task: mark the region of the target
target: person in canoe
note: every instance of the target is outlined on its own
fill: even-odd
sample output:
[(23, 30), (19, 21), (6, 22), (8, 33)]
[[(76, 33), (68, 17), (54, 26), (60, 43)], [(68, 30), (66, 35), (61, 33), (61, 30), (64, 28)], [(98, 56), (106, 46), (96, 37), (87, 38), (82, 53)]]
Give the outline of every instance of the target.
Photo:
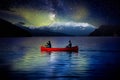
[(69, 40), (69, 44), (65, 47), (67, 48), (71, 48), (72, 47), (72, 43), (71, 40)]
[(51, 48), (51, 42), (49, 40), (46, 45), (45, 46), (45, 47), (50, 48)]

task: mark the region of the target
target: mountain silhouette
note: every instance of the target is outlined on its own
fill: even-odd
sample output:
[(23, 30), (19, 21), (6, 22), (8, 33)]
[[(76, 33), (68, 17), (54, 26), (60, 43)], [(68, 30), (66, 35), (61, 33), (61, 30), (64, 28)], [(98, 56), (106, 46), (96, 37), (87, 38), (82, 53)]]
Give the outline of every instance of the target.
[(37, 36), (88, 36), (90, 33), (90, 36), (120, 36), (120, 28), (119, 28), (120, 26), (116, 26), (104, 25), (101, 26), (97, 29), (93, 27), (94, 26), (88, 24), (87, 27), (84, 27), (84, 25), (78, 26), (72, 25), (72, 24), (68, 26), (69, 25), (65, 25), (65, 27), (63, 24), (61, 25), (62, 24), (58, 25), (59, 24), (55, 25), (57, 24), (50, 26), (46, 26), (38, 28), (31, 28), (23, 26), (23, 24), (26, 24), (22, 22), (21, 22), (17, 24), (15, 24), (15, 25), (9, 22), (2, 19), (0, 19), (0, 37), (22, 37)]
[(27, 37), (32, 36), (30, 32), (19, 27), (9, 22), (2, 19), (0, 19), (0, 37)]
[(101, 26), (90, 34), (90, 36), (120, 36), (120, 25), (103, 25)]
[(47, 26), (36, 28), (39, 30), (44, 30), (45, 31), (46, 30), (52, 32), (58, 33), (62, 33), (62, 35), (67, 34), (67, 35), (76, 36), (87, 36), (96, 29), (95, 28), (94, 26), (87, 23), (83, 23), (71, 22), (66, 22), (62, 23), (64, 22), (58, 22), (60, 23), (55, 23), (49, 26)]
[[(21, 25), (22, 24), (18, 25), (19, 24), (15, 25), (9, 22), (2, 19), (0, 19), (0, 37), (24, 37), (39, 36), (71, 36), (63, 33), (55, 32), (54, 32), (46, 30), (31, 29)], [(21, 21), (20, 23), (22, 23)]]
[(96, 29), (95, 28), (94, 26), (87, 23), (81, 23), (71, 22), (67, 22), (63, 23), (62, 21), (62, 23), (58, 22), (60, 23), (55, 23), (51, 25), (47, 26), (43, 26), (39, 27), (31, 26), (28, 27), (21, 25), (25, 23), (21, 22), (15, 25), (17, 25), (18, 26), (30, 32), (31, 32), (32, 36), (87, 36)]
[(65, 34), (63, 33), (50, 31), (48, 30), (44, 30), (34, 29), (30, 29), (30, 31), (32, 34), (32, 36), (73, 36), (71, 35)]
[(56, 32), (52, 31), (47, 28), (47, 29), (42, 30), (38, 28), (33, 28), (35, 29), (27, 27), (26, 27), (22, 25), (21, 26), (21, 22), (17, 24), (16, 25), (25, 30), (29, 31), (32, 35), (33, 36), (37, 36), (35, 37), (40, 36), (71, 36), (73, 35), (65, 34), (60, 32)]

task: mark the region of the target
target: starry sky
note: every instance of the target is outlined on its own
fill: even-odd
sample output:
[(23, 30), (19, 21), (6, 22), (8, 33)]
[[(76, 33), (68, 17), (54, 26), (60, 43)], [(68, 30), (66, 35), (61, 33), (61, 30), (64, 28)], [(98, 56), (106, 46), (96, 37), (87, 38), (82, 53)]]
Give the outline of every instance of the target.
[(71, 22), (69, 21), (76, 22), (83, 22), (91, 24), (96, 26), (97, 27), (101, 25), (118, 25), (120, 20), (119, 21), (120, 17), (120, 6), (118, 1), (116, 0), (0, 0), (0, 18), (2, 18), (11, 22), (15, 24), (22, 22), (26, 26), (47, 26), (55, 22)]

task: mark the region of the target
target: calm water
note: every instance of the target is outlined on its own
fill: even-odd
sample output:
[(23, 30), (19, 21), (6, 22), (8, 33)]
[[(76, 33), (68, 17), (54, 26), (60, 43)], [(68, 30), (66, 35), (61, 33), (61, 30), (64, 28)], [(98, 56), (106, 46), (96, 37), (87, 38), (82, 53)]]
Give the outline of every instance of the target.
[[(113, 78), (113, 80), (117, 80), (117, 77), (119, 77), (120, 71), (120, 38), (113, 38), (109, 37), (105, 38), (89, 37), (42, 37), (38, 38), (34, 37), (32, 38), (0, 38), (0, 80), (109, 80)], [(41, 52), (39, 47), (45, 44), (49, 39), (52, 43), (52, 47), (65, 47), (70, 39), (72, 41), (73, 45), (78, 45), (79, 47), (79, 51), (78, 53), (70, 52), (61, 52), (43, 53)]]

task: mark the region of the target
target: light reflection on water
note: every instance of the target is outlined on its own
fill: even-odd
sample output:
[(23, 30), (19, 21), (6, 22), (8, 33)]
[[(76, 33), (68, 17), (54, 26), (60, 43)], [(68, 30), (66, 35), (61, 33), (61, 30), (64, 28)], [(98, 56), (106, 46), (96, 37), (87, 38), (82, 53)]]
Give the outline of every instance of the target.
[[(0, 69), (4, 71), (0, 72), (4, 74), (1, 75), (9, 77), (8, 78), (8, 80), (54, 80), (94, 80), (98, 79), (102, 80), (110, 78), (110, 74), (112, 78), (113, 77), (116, 77), (119, 70), (120, 64), (120, 54), (119, 50), (116, 50), (120, 48), (120, 44), (119, 39), (118, 37), (116, 41), (116, 38), (108, 38), (108, 40), (103, 38), (92, 38), (94, 39), (88, 38), (74, 38), (76, 43), (72, 40), (73, 38), (63, 38), (66, 40), (67, 40), (71, 39), (76, 46), (77, 43), (79, 47), (79, 51), (78, 53), (72, 52), (58, 52), (46, 53), (42, 53), (40, 50), (40, 45), (44, 43), (45, 43), (44, 39), (42, 40), (38, 38), (28, 38), (22, 39), (24, 38), (20, 39), (22, 38), (18, 39), (7, 39), (8, 41), (4, 41), (7, 40), (5, 39), (1, 40), (3, 46), (1, 47), (0, 52), (0, 61), (1, 61), (0, 65)], [(57, 43), (59, 39), (60, 40), (62, 39), (60, 38), (48, 38)], [(15, 43), (10, 43), (11, 41), (14, 42), (14, 40), (15, 40)], [(90, 43), (86, 46), (85, 48), (86, 43)], [(111, 48), (116, 49), (111, 51)], [(11, 46), (8, 46), (9, 43)], [(109, 44), (109, 47), (106, 46)], [(111, 43), (111, 47), (110, 45), (109, 43)], [(95, 39), (96, 41), (96, 42), (94, 41)], [(102, 46), (103, 48), (100, 47)]]

